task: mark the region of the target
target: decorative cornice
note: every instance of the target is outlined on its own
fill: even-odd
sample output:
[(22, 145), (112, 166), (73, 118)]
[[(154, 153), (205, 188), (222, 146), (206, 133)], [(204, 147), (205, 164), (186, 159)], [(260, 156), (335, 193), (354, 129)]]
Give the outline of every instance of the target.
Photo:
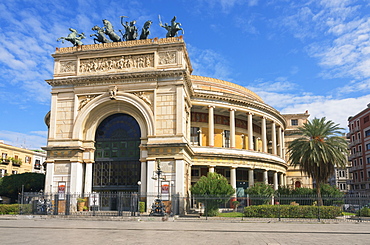
[(72, 47), (56, 48), (55, 54), (71, 53), (81, 51), (101, 50), (122, 47), (132, 47), (146, 45), (166, 44), (175, 43), (184, 43), (182, 36), (178, 37), (167, 38), (157, 39), (159, 38), (141, 40), (137, 40), (118, 42), (105, 43), (88, 45), (84, 45)]
[(177, 70), (154, 71), (146, 72), (135, 72), (129, 73), (111, 74), (109, 75), (105, 74), (99, 75), (85, 76), (62, 78), (58, 78), (47, 80), (46, 81), (48, 84), (54, 87), (61, 86), (75, 85), (82, 86), (95, 85), (99, 84), (103, 85), (105, 84), (120, 83), (137, 82), (143, 79), (143, 82), (152, 81), (156, 81), (158, 77), (172, 76), (174, 77), (179, 76), (183, 76), (189, 85), (189, 79), (186, 70), (179, 69)]

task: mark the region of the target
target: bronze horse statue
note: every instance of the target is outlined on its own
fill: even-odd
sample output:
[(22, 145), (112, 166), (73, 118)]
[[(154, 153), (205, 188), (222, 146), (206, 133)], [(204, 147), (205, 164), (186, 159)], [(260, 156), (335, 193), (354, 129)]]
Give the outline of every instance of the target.
[(64, 40), (71, 42), (74, 46), (78, 46), (83, 45), (82, 41), (80, 40), (86, 38), (84, 33), (80, 33), (80, 35), (75, 29), (71, 28), (68, 29), (72, 32), (66, 37), (61, 37), (56, 40), (58, 41), (62, 40), (62, 43), (64, 43)]
[(104, 27), (103, 26), (104, 32), (113, 42), (118, 42), (122, 41), (120, 36), (115, 33), (113, 27), (113, 25), (108, 20), (104, 19), (103, 21)]
[(100, 43), (110, 43), (111, 41), (105, 36), (103, 28), (101, 28), (97, 25), (93, 27), (92, 30), (97, 32), (97, 34), (91, 34), (90, 37), (94, 36), (97, 38), (94, 38), (94, 43), (97, 44), (97, 42)]
[(176, 17), (175, 15), (171, 21), (171, 25), (169, 26), (166, 22), (165, 25), (162, 25), (162, 23), (160, 20), (160, 26), (166, 29), (167, 31), (166, 37), (175, 37), (177, 36), (177, 32), (181, 30), (182, 32), (182, 34), (184, 34), (184, 30), (180, 27), (181, 25), (181, 23), (176, 22)]
[(140, 40), (147, 39), (147, 37), (148, 37), (150, 33), (149, 29), (151, 24), (152, 24), (152, 21), (148, 20), (149, 21), (146, 21), (142, 29), (140, 37)]

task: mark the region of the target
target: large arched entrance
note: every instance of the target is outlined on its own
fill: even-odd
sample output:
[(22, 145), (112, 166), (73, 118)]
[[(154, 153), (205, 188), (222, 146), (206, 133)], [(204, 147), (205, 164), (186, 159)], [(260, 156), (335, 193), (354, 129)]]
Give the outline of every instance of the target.
[(140, 156), (140, 139), (141, 133), (139, 125), (133, 117), (127, 114), (120, 113), (109, 116), (101, 122), (96, 131), (95, 142), (95, 162), (93, 166), (93, 191), (100, 192), (137, 192), (141, 173), (141, 164), (139, 160)]

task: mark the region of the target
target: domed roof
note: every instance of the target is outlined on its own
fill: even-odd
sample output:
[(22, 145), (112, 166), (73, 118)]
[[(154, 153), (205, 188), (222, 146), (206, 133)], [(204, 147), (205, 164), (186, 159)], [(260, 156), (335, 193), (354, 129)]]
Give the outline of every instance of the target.
[(260, 96), (248, 89), (242, 86), (233, 83), (218, 79), (207, 77), (191, 75), (191, 78), (193, 86), (194, 92), (198, 93), (213, 94), (225, 95), (226, 94), (237, 96), (242, 96), (254, 101), (258, 101), (264, 103)]

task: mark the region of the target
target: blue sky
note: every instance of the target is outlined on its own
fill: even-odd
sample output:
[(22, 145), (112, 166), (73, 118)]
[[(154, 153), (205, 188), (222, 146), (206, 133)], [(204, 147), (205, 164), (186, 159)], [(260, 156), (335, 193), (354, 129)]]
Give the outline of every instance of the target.
[[(156, 0), (132, 1), (42, 0), (13, 0), (0, 2), (0, 92), (1, 104), (0, 139), (6, 143), (31, 149), (36, 149), (46, 145), (47, 128), (43, 118), (50, 109), (50, 87), (44, 80), (52, 78), (53, 68), (53, 60), (51, 54), (55, 52), (55, 48), (71, 46), (67, 41), (63, 44), (55, 39), (69, 34), (68, 28), (72, 27), (89, 36), (94, 32), (90, 29), (96, 25), (102, 26), (102, 20), (107, 19), (112, 22), (116, 30), (123, 29), (120, 23), (120, 15), (129, 16), (129, 21), (136, 20), (139, 30), (147, 19), (153, 21), (150, 38), (165, 38), (166, 31), (159, 26), (158, 15), (167, 23), (175, 14), (185, 31), (184, 37), (194, 70), (193, 74), (226, 80), (247, 87), (261, 96), (265, 102), (283, 113), (302, 113), (308, 110), (312, 118), (324, 116), (346, 128), (347, 118), (365, 109), (370, 100), (370, 5), (369, 1), (341, 0), (309, 0), (303, 1), (291, 0), (212, 0), (178, 0), (166, 1)], [(84, 44), (93, 44), (93, 39), (89, 37), (83, 40)]]

